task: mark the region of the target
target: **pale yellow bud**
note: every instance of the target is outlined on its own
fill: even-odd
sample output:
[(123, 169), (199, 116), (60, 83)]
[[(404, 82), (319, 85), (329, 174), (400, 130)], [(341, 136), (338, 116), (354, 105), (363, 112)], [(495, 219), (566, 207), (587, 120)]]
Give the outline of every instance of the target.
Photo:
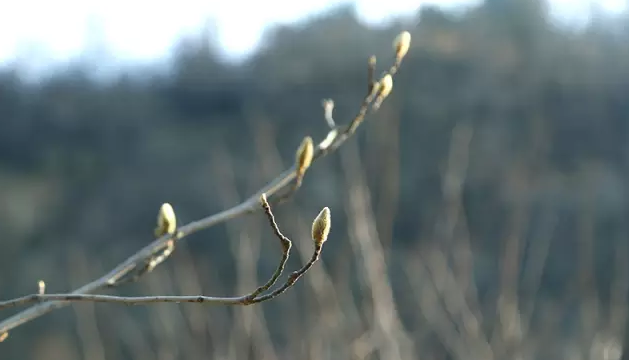
[(318, 215), (313, 222), (312, 227), (312, 237), (317, 245), (322, 245), (326, 241), (330, 231), (331, 225), (331, 218), (330, 211), (328, 207), (324, 207)]
[(169, 203), (164, 203), (161, 207), (158, 216), (157, 222), (157, 226), (155, 230), (155, 235), (159, 237), (168, 234), (174, 234), (177, 226), (175, 213), (172, 207)]
[(389, 95), (392, 90), (393, 84), (392, 76), (389, 74), (385, 74), (379, 83), (379, 89), (378, 94), (373, 104), (373, 110), (378, 110), (385, 98)]
[(303, 140), (296, 153), (296, 162), (299, 174), (303, 174), (308, 169), (311, 164), (313, 158), (314, 152), (314, 147), (312, 137), (308, 136), (303, 139)]
[(381, 79), (380, 83), (379, 96), (383, 99), (387, 97), (390, 93), (392, 89), (393, 85), (393, 82), (391, 74), (387, 74)]
[(396, 57), (399, 61), (406, 55), (409, 49), (411, 40), (411, 34), (407, 31), (403, 31), (396, 37), (393, 43), (393, 46), (396, 52)]
[(44, 281), (42, 280), (41, 279), (38, 283), (38, 292), (41, 296), (41, 294), (45, 294), (46, 285)]

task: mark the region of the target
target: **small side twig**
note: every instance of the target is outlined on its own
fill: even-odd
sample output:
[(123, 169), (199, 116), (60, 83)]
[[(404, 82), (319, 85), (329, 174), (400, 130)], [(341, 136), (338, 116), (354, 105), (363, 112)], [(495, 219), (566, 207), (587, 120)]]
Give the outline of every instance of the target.
[(299, 278), (305, 274), (314, 264), (319, 258), (322, 249), (322, 245), (315, 245), (314, 252), (311, 259), (300, 269), (291, 273), (286, 282), (279, 288), (270, 293), (256, 298), (252, 300), (252, 303), (257, 303), (269, 300), (283, 293), (297, 282)]
[(292, 273), (288, 278), (284, 285), (269, 294), (261, 296), (253, 301), (254, 303), (261, 302), (271, 299), (283, 293), (289, 288), (304, 274), (313, 266), (315, 262), (319, 259), (323, 244), (326, 242), (331, 228), (331, 217), (329, 207), (324, 207), (313, 222), (311, 235), (315, 245), (313, 254), (310, 260), (300, 269)]
[(261, 203), (276, 237), (281, 241), (283, 255), (275, 272), (267, 282), (267, 283), (259, 287), (249, 295), (250, 300), (254, 300), (257, 296), (266, 291), (273, 286), (281, 275), (285, 267), (285, 265), (290, 255), (290, 250), (292, 246), (292, 242), (285, 236), (281, 232), (276, 222), (270, 206), (264, 193), (261, 197)]

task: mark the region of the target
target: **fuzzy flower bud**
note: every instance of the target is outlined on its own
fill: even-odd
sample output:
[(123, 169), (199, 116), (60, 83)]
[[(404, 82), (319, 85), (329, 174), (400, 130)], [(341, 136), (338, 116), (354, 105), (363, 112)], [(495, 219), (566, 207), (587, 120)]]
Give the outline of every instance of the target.
[(296, 153), (296, 161), (298, 173), (299, 174), (303, 175), (308, 168), (311, 164), (313, 158), (314, 152), (314, 147), (312, 137), (308, 136), (303, 139), (303, 140)]
[(174, 211), (172, 207), (169, 203), (164, 203), (161, 207), (158, 215), (157, 222), (157, 226), (155, 229), (155, 235), (158, 237), (162, 236), (166, 234), (174, 234), (177, 226), (176, 221), (176, 217)]
[(330, 211), (328, 207), (324, 207), (318, 215), (313, 222), (312, 227), (312, 237), (316, 244), (320, 246), (326, 241), (330, 231), (331, 225), (331, 218)]
[(392, 77), (390, 74), (386, 74), (381, 80), (380, 82), (379, 95), (383, 99), (387, 97), (390, 93), (392, 91), (393, 83)]
[(379, 87), (378, 94), (375, 100), (373, 106), (373, 110), (378, 110), (382, 103), (392, 90), (393, 84), (392, 76), (390, 74), (386, 74), (379, 82)]
[(395, 50), (396, 58), (399, 62), (407, 53), (409, 49), (411, 40), (411, 34), (407, 31), (403, 31), (396, 37), (393, 43), (393, 46)]

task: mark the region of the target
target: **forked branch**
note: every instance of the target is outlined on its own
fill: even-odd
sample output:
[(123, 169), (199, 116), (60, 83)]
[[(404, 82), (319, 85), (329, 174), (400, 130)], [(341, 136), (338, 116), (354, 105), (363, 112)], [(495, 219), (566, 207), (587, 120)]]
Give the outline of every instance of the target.
[(193, 296), (157, 296), (131, 297), (89, 294), (46, 294), (42, 292), (33, 294), (0, 303), (0, 310), (32, 303), (52, 300), (56, 301), (73, 302), (83, 301), (96, 302), (121, 303), (128, 305), (136, 305), (156, 303), (200, 303), (230, 305), (247, 305), (269, 300), (284, 292), (295, 283), (300, 276), (307, 272), (318, 259), (321, 252), (323, 242), (327, 239), (330, 227), (330, 211), (325, 207), (313, 223), (313, 228), (322, 226), (326, 228), (325, 235), (321, 242), (321, 237), (314, 238), (315, 248), (312, 259), (289, 277), (285, 284), (275, 291), (269, 294), (261, 295), (274, 285), (282, 274), (289, 256), (292, 244), (289, 238), (282, 234), (276, 222), (271, 208), (264, 193), (260, 199), (261, 205), (276, 236), (280, 241), (282, 249), (282, 257), (275, 272), (267, 282), (249, 294), (237, 297), (215, 297), (199, 295)]

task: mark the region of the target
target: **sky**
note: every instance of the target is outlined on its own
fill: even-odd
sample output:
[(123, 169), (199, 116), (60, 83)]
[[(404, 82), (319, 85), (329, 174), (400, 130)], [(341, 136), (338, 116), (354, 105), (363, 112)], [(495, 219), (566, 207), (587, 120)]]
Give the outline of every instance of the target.
[[(181, 0), (174, 1), (134, 0), (8, 0), (0, 3), (0, 66), (18, 63), (37, 69), (64, 62), (78, 57), (88, 49), (101, 49), (100, 55), (115, 63), (151, 61), (168, 55), (173, 45), (182, 35), (194, 33), (211, 23), (219, 46), (228, 58), (237, 59), (244, 57), (255, 49), (265, 28), (273, 24), (297, 21), (319, 13), (342, 3), (354, 3), (361, 18), (368, 23), (381, 23), (401, 15), (414, 14), (423, 4), (435, 4), (449, 8), (473, 5), (481, 0), (356, 0), (352, 1), (326, 0)], [(551, 10), (559, 19), (583, 19), (593, 3), (606, 11), (617, 12), (627, 8), (629, 0), (550, 0)]]

